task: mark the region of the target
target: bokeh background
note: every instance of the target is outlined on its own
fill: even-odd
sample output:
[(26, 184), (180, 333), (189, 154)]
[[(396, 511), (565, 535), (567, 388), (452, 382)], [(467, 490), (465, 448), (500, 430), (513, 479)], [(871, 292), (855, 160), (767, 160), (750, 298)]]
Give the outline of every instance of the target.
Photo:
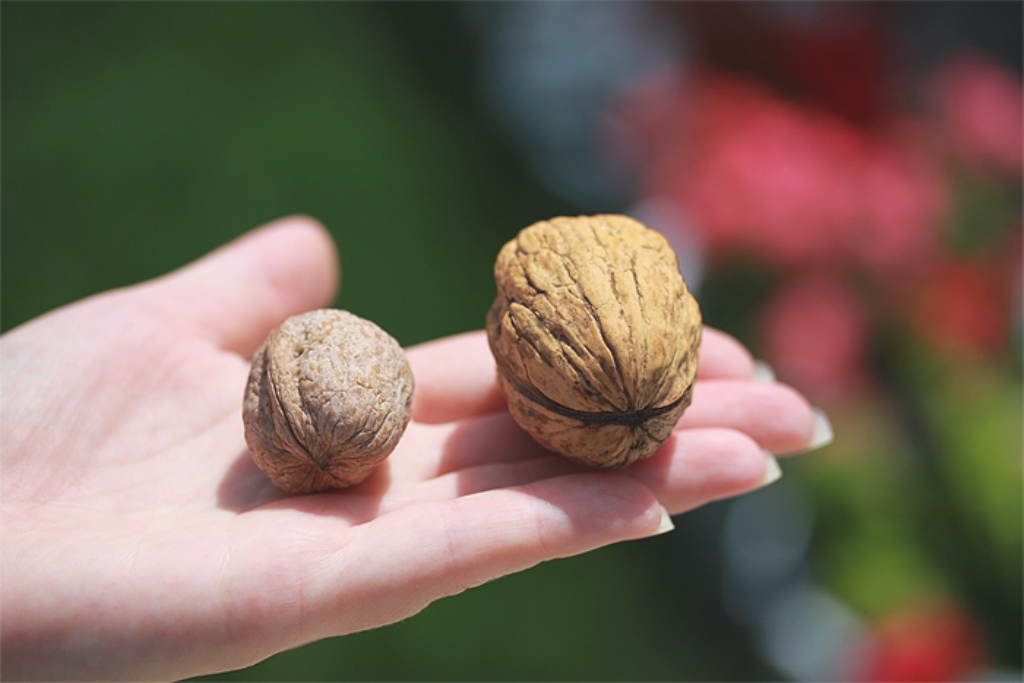
[(78, 298), (166, 273), (259, 224), (293, 212), (314, 215), (334, 233), (341, 254), (344, 280), (336, 304), (377, 322), (405, 345), (480, 327), (493, 294), (492, 258), (518, 228), (557, 214), (628, 212), (669, 236), (709, 323), (732, 333), (831, 415), (837, 441), (815, 455), (784, 462), (784, 480), (762, 491), (677, 518), (675, 533), (544, 565), (436, 603), (403, 623), (311, 645), (208, 680), (674, 679), (679, 680), (1021, 680), (1021, 313), (1022, 5), (1014, 2), (814, 3), (36, 3), (2, 4), (2, 321), (3, 331)]

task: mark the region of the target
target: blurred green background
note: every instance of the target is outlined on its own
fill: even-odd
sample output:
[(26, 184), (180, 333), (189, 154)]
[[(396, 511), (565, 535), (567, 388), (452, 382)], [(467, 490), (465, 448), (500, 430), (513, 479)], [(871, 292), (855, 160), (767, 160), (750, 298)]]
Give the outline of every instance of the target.
[(336, 237), (344, 269), (339, 305), (375, 320), (405, 344), (479, 327), (493, 292), (490, 267), (499, 244), (529, 221), (562, 208), (534, 184), (510, 148), (478, 110), (471, 46), (460, 34), (455, 5), (285, 4), (226, 4), (16, 3), (3, 9), (4, 242), (3, 247), (3, 329), (87, 294), (143, 280), (181, 265), (253, 227), (289, 213), (309, 213), (325, 223)]
[[(2, 227), (2, 329), (82, 297), (163, 274), (264, 222), (292, 213), (312, 214), (332, 230), (344, 270), (337, 305), (375, 321), (405, 345), (480, 327), (494, 293), (491, 265), (501, 244), (532, 221), (573, 210), (537, 184), (511, 140), (500, 131), (480, 99), (475, 49), (457, 5), (385, 3), (2, 3)], [(707, 625), (681, 619), (687, 591), (664, 586), (665, 541), (650, 539), (546, 565), (437, 603), (416, 617), (390, 627), (318, 643), (219, 678), (235, 680), (348, 679), (606, 679), (749, 678), (763, 673), (759, 663), (726, 645)]]

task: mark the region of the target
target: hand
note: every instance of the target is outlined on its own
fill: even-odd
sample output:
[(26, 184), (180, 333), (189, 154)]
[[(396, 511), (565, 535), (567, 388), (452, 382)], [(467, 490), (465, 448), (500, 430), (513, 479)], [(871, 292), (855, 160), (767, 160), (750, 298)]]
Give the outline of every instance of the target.
[(442, 597), (534, 564), (670, 529), (664, 509), (673, 514), (756, 488), (778, 476), (776, 461), (763, 453), (799, 451), (811, 443), (816, 418), (804, 399), (785, 386), (752, 380), (754, 365), (745, 349), (722, 333), (707, 329), (693, 405), (658, 454), (622, 471), (589, 471), (541, 449), (513, 423), (505, 409), (483, 333), (476, 332), (437, 341), (408, 350), (416, 381), (413, 420), (394, 454), (368, 481), (344, 492), (287, 498), (254, 467), (243, 440), (241, 401), (251, 355), (274, 325), (291, 315), (330, 303), (336, 288), (337, 266), (330, 236), (311, 220), (292, 218), (261, 229), (164, 278), (83, 300), (27, 323), (2, 337), (3, 393), (2, 673), (8, 678), (179, 678), (246, 666), (287, 648), (400, 620)]

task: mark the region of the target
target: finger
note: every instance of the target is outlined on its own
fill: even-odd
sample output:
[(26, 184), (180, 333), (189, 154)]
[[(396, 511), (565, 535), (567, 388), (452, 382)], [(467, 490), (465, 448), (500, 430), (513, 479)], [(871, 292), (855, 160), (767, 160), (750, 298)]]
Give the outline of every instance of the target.
[(659, 529), (663, 520), (660, 506), (652, 493), (632, 478), (608, 472), (576, 474), (549, 479), (518, 487), (493, 490), (451, 500), (409, 506), (352, 529), (355, 536), (341, 551), (329, 555), (335, 563), (327, 569), (321, 563), (303, 585), (304, 604), (317, 612), (307, 616), (318, 621), (321, 630), (312, 637), (349, 632), (394, 622), (417, 612), (432, 601), (551, 559), (578, 554), (619, 541), (651, 535)]
[(176, 316), (221, 347), (250, 357), (264, 340), (271, 329), (290, 316), (329, 304), (334, 297), (339, 275), (337, 255), (330, 235), (319, 223), (307, 217), (289, 217), (250, 232), (194, 262), (164, 277), (149, 283), (150, 294), (162, 309)]
[(814, 436), (816, 423), (813, 409), (799, 393), (784, 384), (736, 380), (705, 380), (695, 385), (693, 402), (677, 423), (676, 430), (711, 427), (722, 427), (740, 431), (752, 437), (761, 448), (778, 454), (799, 452), (808, 448)]
[(741, 379), (750, 378), (754, 372), (754, 361), (750, 353), (741, 343), (731, 336), (714, 328), (704, 326), (700, 355), (698, 365), (698, 378), (705, 379), (717, 379), (734, 378)]
[(637, 479), (654, 493), (671, 514), (686, 512), (713, 501), (735, 496), (752, 491), (776, 480), (781, 474), (778, 465), (771, 456), (765, 453), (755, 441), (743, 433), (729, 429), (694, 429), (674, 433), (664, 445), (652, 457), (629, 466), (623, 472)]
[(547, 451), (536, 452), (533, 456), (491, 461), (460, 469), (404, 489), (400, 487), (382, 501), (382, 508), (388, 510), (408, 504), (415, 499), (442, 500), (500, 488), (520, 486), (550, 478), (585, 472), (615, 476), (622, 474), (636, 479), (652, 491), (673, 514), (693, 509), (709, 502), (746, 493), (775, 480), (779, 474), (778, 464), (749, 436), (731, 429), (695, 429), (676, 433), (651, 457), (618, 471), (593, 470)]
[(397, 446), (388, 459), (388, 472), (390, 480), (400, 483), (425, 481), (456, 471), (487, 464), (531, 459), (551, 455), (551, 451), (546, 450), (517, 425), (506, 410), (457, 422), (434, 425), (411, 423)]
[(527, 460), (543, 456), (552, 452), (543, 447), (518, 425), (506, 410), (496, 413), (461, 422), (448, 432), (441, 447), (441, 455), (431, 476), (436, 476), (473, 467), (494, 463)]
[(409, 505), (430, 501), (447, 500), (495, 489), (520, 486), (542, 480), (577, 473), (594, 472), (552, 452), (543, 452), (535, 458), (494, 462), (458, 470), (427, 480), (404, 484), (392, 484), (381, 498), (376, 513), (381, 515)]
[[(785, 385), (733, 380), (701, 380), (696, 386), (694, 404), (685, 412), (676, 429), (680, 433), (703, 428), (722, 428), (744, 433), (748, 441), (759, 449), (779, 453), (790, 453), (804, 450), (815, 445), (813, 441), (818, 438), (818, 418), (815, 412), (799, 394)], [(540, 445), (521, 428), (506, 410), (443, 425), (412, 425), (391, 457), (393, 479), (404, 481), (424, 481), (450, 473), (488, 465), (536, 460), (552, 453)], [(438, 453), (437, 458), (424, 458), (423, 453)]]
[[(759, 448), (776, 453), (792, 453), (810, 448), (817, 437), (818, 421), (814, 411), (802, 396), (786, 385), (751, 381), (723, 380), (701, 380), (696, 384), (693, 403), (682, 416), (676, 430), (688, 430), (711, 427), (726, 428), (747, 434)], [(484, 465), (531, 460), (550, 452), (542, 447), (519, 426), (507, 411), (500, 411), (445, 425), (413, 425), (392, 456), (394, 475), (406, 481), (421, 481), (453, 472)], [(439, 453), (437, 460), (422, 458), (424, 452)]]
[[(426, 423), (438, 423), (462, 419), (500, 410), (505, 404), (496, 380), (496, 367), (483, 331), (475, 331), (422, 344), (408, 349), (407, 353), (416, 381), (412, 419)], [(732, 337), (712, 328), (705, 328), (698, 366), (698, 376), (702, 378), (750, 378), (754, 372), (754, 362), (748, 351)]]
[(407, 355), (415, 380), (412, 419), (427, 423), (439, 423), (476, 416), (500, 410), (506, 404), (497, 382), (496, 367), (483, 331), (473, 331), (429, 342), (408, 349)]

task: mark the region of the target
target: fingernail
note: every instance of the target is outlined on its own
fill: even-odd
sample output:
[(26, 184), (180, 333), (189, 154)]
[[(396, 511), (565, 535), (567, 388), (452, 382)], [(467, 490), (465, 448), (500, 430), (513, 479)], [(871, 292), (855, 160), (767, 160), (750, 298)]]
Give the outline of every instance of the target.
[(776, 376), (774, 371), (768, 363), (762, 360), (755, 360), (752, 379), (759, 382), (772, 383), (776, 381)]
[(675, 527), (667, 510), (663, 505), (660, 507), (661, 517), (659, 525), (651, 535), (654, 536), (666, 533), (672, 531)]
[(834, 439), (834, 435), (831, 424), (826, 414), (818, 408), (813, 408), (814, 422), (814, 431), (810, 442), (807, 447), (805, 452), (815, 450), (830, 444)]
[(764, 451), (765, 463), (765, 470), (764, 475), (758, 487), (764, 487), (776, 481), (782, 477), (782, 471), (777, 459), (770, 453)]

